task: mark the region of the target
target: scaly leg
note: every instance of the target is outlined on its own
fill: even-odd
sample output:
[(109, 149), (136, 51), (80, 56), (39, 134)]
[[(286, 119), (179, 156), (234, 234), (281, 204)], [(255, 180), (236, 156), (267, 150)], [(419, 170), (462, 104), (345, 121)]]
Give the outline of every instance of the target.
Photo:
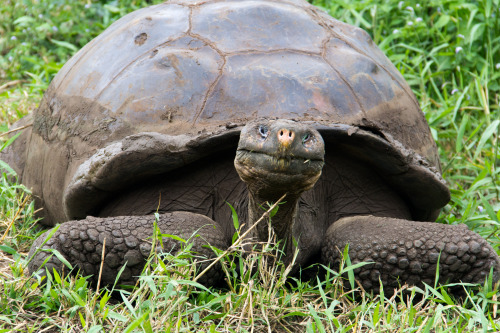
[[(122, 216), (102, 218), (89, 217), (83, 220), (64, 222), (42, 249), (52, 248), (57, 250), (74, 266), (79, 269), (82, 275), (93, 275), (92, 281), (97, 282), (101, 262), (103, 242), (106, 237), (104, 262), (101, 280), (102, 285), (113, 284), (120, 269), (127, 265), (120, 277), (119, 284), (134, 284), (141, 272), (152, 248), (152, 238), (154, 231), (154, 216)], [(186, 240), (196, 232), (200, 237), (193, 237), (194, 244), (192, 250), (209, 258), (214, 256), (213, 251), (205, 245), (209, 244), (220, 249), (226, 249), (229, 244), (218, 224), (206, 216), (185, 212), (174, 212), (161, 215), (157, 224), (162, 234), (176, 235)], [(60, 274), (65, 269), (63, 264), (54, 254), (43, 269), (39, 269), (45, 259), (53, 253), (40, 250), (29, 264), (29, 272), (38, 270), (41, 275), (45, 275), (45, 267), (51, 272), (54, 267)], [(216, 284), (221, 277), (222, 271), (213, 268), (199, 282), (209, 285)], [(179, 242), (169, 237), (163, 237), (164, 251), (179, 250)], [(47, 232), (40, 237), (36, 239), (30, 250), (29, 257), (33, 255), (46, 238)]]
[(420, 285), (424, 282), (432, 286), (435, 280), (437, 264), (439, 258), (439, 282), (464, 282), (481, 283), (489, 273), (491, 268), (494, 267), (494, 280), (498, 281), (500, 274), (500, 258), (491, 246), (479, 235), (467, 229), (466, 225), (454, 226), (428, 222), (419, 222), (400, 219), (369, 216), (356, 216), (343, 218), (337, 221), (328, 229), (325, 242), (322, 248), (322, 262), (338, 267), (344, 247), (349, 243), (349, 255), (352, 262), (374, 262), (356, 270), (355, 275), (365, 289), (377, 291), (381, 280), (385, 288), (389, 292), (399, 284)]

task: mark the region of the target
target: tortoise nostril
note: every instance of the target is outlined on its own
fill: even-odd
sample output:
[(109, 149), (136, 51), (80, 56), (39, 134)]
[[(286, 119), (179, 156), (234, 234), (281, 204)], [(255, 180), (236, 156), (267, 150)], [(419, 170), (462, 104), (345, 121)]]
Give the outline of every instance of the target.
[(286, 136), (288, 133), (288, 137), (292, 137), (294, 134), (294, 132), (286, 129), (282, 129), (281, 131), (280, 129), (279, 136)]
[(283, 129), (282, 129), (277, 133), (278, 139), (281, 143), (286, 143), (286, 145), (287, 145), (291, 144), (294, 140), (295, 134), (294, 132), (285, 128)]

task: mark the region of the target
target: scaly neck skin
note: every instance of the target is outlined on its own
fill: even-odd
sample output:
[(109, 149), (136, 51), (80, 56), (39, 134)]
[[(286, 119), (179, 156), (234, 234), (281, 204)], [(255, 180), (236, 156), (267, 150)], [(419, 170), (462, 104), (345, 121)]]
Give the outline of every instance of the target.
[[(277, 241), (281, 241), (282, 246), (285, 245), (284, 249), (286, 258), (285, 261), (291, 260), (294, 251), (293, 238), (293, 228), (298, 212), (298, 202), (300, 197), (300, 193), (296, 194), (288, 194), (280, 204), (277, 212), (271, 219), (271, 226), (277, 238)], [(263, 197), (249, 191), (248, 215), (250, 226), (262, 217), (262, 216), (269, 207), (266, 204), (267, 201), (270, 205), (278, 201), (281, 196)], [(254, 234), (257, 238), (259, 242), (267, 242), (269, 235), (269, 223), (266, 221), (261, 221), (256, 227), (256, 231)]]

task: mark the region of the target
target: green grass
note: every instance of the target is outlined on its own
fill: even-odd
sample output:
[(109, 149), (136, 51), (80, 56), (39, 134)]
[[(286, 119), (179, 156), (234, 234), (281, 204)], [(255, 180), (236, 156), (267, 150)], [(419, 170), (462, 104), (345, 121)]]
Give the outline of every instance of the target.
[[(136, 289), (127, 291), (114, 290), (119, 301), (110, 299), (108, 290), (91, 290), (83, 277), (61, 278), (56, 275), (43, 287), (25, 271), (26, 253), (33, 239), (39, 232), (33, 212), (35, 208), (26, 189), (21, 185), (10, 182), (4, 173), (0, 179), (0, 322), (0, 332), (77, 331), (100, 332), (164, 331), (247, 332), (271, 331), (276, 332), (495, 332), (500, 331), (497, 293), (491, 285), (468, 289), (466, 297), (460, 301), (450, 296), (446, 287), (420, 289), (404, 287), (392, 297), (343, 290), (339, 273), (331, 272), (324, 280), (302, 281), (288, 276), (287, 268), (272, 256), (276, 251), (272, 241), (250, 257), (241, 258), (234, 251), (222, 258), (230, 288), (202, 288), (196, 282), (188, 248), (178, 256), (166, 258), (152, 257)], [(487, 239), (498, 252), (500, 245), (500, 165), (499, 159), (500, 89), (500, 13), (498, 0), (468, 1), (463, 0), (427, 1), (368, 0), (361, 2), (321, 0), (313, 2), (338, 19), (364, 28), (403, 74), (419, 100), (438, 145), (445, 177), (451, 189), (452, 198), (438, 219), (439, 223), (464, 224)], [(5, 132), (12, 123), (35, 108), (51, 79), (71, 55), (98, 34), (114, 20), (133, 10), (147, 5), (145, 1), (24, 1), (0, 2), (0, 133)], [(232, 275), (235, 265), (240, 266), (240, 276)]]

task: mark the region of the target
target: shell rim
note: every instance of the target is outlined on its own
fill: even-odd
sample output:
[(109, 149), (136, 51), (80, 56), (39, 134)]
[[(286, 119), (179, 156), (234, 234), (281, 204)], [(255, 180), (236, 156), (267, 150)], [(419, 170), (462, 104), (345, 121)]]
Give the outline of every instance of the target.
[[(180, 135), (174, 136), (153, 132), (144, 132), (131, 135), (100, 149), (92, 156), (79, 166), (74, 176), (65, 189), (63, 196), (63, 205), (67, 219), (80, 219), (92, 214), (92, 210), (103, 205), (112, 194), (127, 188), (130, 184), (183, 167), (213, 153), (233, 149), (235, 152), (242, 124), (213, 133), (203, 133), (196, 136)], [(359, 127), (342, 124), (328, 124), (313, 122), (305, 122), (313, 124), (323, 137), (326, 146), (332, 141), (352, 150), (354, 155), (361, 155), (361, 161), (371, 163), (386, 181), (399, 192), (411, 207), (413, 219), (424, 221), (435, 220), (440, 210), (450, 201), (450, 192), (439, 170), (431, 165), (426, 159), (412, 150), (406, 148), (399, 142), (386, 133), (378, 133)], [(158, 143), (157, 148), (145, 147), (135, 144), (143, 138)], [(126, 160), (127, 166), (121, 173), (113, 174), (114, 166), (123, 164)], [(136, 157), (137, 165), (131, 164), (131, 153)]]

